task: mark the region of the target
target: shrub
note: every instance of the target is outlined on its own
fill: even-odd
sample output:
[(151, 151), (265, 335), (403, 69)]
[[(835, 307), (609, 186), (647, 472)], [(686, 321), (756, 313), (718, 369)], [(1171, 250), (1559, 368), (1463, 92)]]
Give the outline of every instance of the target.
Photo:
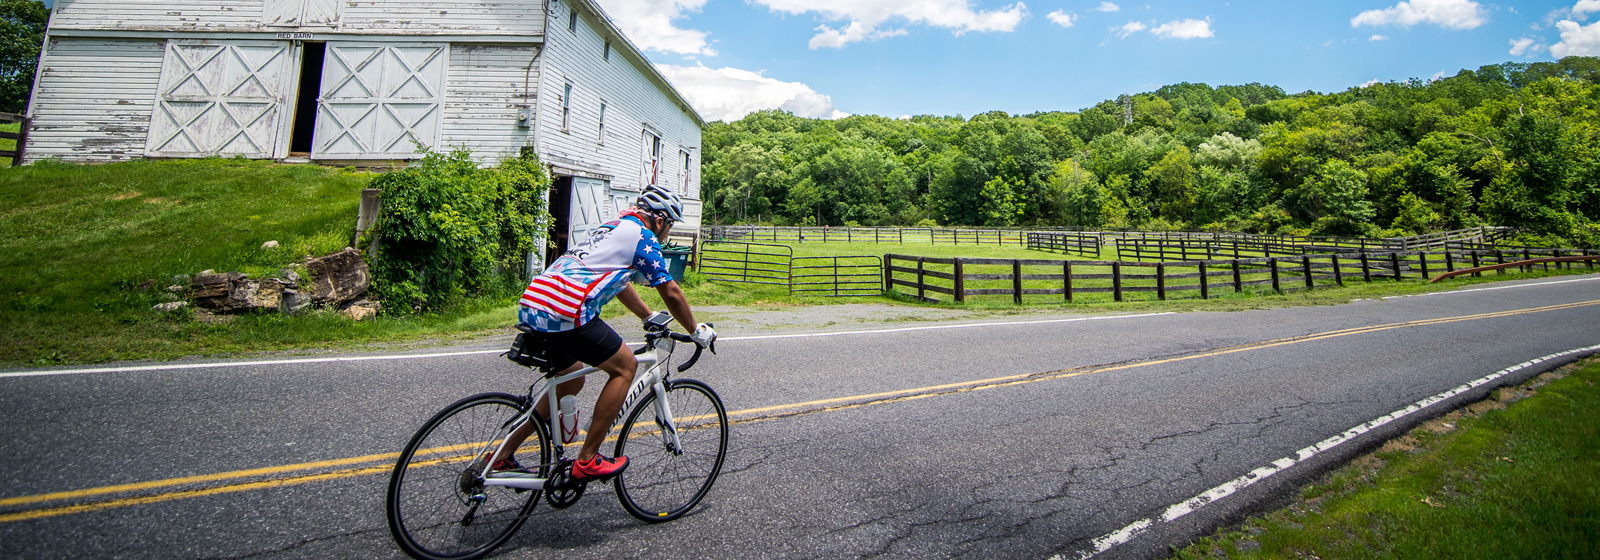
[(914, 227), (939, 227), (939, 224), (934, 220), (930, 218), (926, 218), (917, 222)]
[(403, 314), (435, 310), (466, 297), (513, 293), (522, 281), (521, 273), (529, 251), (551, 223), (545, 201), (550, 182), (534, 154), (508, 159), (494, 168), (480, 168), (463, 148), (445, 154), (431, 151), (413, 166), (379, 176), (371, 185), (382, 190), (383, 207), (374, 229), (381, 243), (372, 262), (373, 290), (385, 304), (385, 312)]

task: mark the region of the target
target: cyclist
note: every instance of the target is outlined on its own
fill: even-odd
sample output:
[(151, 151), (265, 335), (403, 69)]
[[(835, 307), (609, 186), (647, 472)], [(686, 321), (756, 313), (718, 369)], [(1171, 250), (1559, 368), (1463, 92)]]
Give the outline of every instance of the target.
[[(671, 314), (683, 325), (696, 325), (692, 337), (699, 346), (708, 347), (717, 335), (710, 325), (696, 322), (683, 291), (671, 276), (661, 254), (659, 240), (666, 237), (673, 223), (682, 220), (682, 200), (667, 188), (652, 185), (643, 190), (633, 206), (620, 212), (618, 219), (597, 228), (586, 242), (567, 252), (528, 285), (519, 303), (519, 322), (545, 335), (551, 344), (551, 364), (560, 375), (573, 372), (587, 364), (608, 372), (609, 377), (596, 402), (587, 436), (570, 472), (574, 482), (605, 481), (623, 472), (629, 463), (626, 457), (607, 458), (598, 452), (625, 400), (637, 367), (637, 360), (618, 334), (598, 317), (602, 307), (615, 297), (642, 320), (653, 314), (630, 283), (630, 278), (657, 290)], [(531, 422), (511, 434), (501, 456), (494, 457), (493, 471), (522, 470), (511, 455), (534, 429)], [(578, 393), (584, 385), (583, 377), (556, 386), (557, 398)], [(549, 418), (548, 403), (542, 399), (537, 406), (538, 415)]]

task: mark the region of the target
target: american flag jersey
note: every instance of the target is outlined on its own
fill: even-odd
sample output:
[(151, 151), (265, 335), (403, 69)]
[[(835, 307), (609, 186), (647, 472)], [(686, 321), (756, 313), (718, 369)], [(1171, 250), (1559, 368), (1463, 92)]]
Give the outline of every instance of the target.
[(519, 302), (519, 321), (539, 332), (560, 332), (574, 329), (598, 316), (601, 308), (618, 294), (631, 278), (652, 288), (673, 280), (661, 253), (657, 237), (634, 216), (625, 216), (597, 228), (586, 242), (563, 255), (527, 286)]

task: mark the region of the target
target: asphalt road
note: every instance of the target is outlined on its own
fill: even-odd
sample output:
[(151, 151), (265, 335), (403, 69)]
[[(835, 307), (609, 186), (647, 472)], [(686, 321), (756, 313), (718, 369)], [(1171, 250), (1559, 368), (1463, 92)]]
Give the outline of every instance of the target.
[[(1375, 418), (1526, 360), (1600, 343), (1600, 274), (1480, 286), (1471, 291), (1278, 310), (1093, 317), (1015, 316), (974, 322), (1007, 323), (947, 328), (904, 322), (848, 328), (883, 332), (779, 338), (766, 333), (724, 332), (719, 351), (686, 375), (716, 387), (735, 420), (723, 477), (697, 510), (675, 522), (646, 526), (625, 514), (609, 487), (593, 487), (578, 505), (560, 512), (543, 507), (495, 557), (713, 558), (922, 557), (1074, 558), (1102, 548), (1101, 558), (1148, 557), (1285, 499), (1298, 485), (1413, 425), (1482, 396), (1496, 384), (1486, 385), (1366, 433), (1167, 522), (1169, 508)], [(0, 375), (0, 558), (400, 558), (384, 524), (382, 498), (392, 454), (435, 411), (468, 393), (525, 390), (531, 376), (492, 354), (504, 340), (476, 346), (427, 350), (399, 359), (242, 364), (186, 369), (116, 370), (50, 375)], [(1532, 366), (1500, 380), (1513, 383), (1543, 370)], [(593, 387), (579, 401), (593, 403)]]

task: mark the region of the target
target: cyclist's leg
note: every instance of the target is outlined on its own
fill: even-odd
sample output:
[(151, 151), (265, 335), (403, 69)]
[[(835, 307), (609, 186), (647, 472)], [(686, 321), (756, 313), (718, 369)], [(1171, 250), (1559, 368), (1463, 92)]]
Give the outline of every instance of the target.
[(621, 344), (611, 357), (597, 366), (609, 374), (609, 378), (597, 400), (592, 416), (591, 424), (584, 443), (576, 459), (580, 461), (587, 461), (597, 454), (601, 445), (607, 437), (613, 422), (620, 412), (628, 391), (633, 382), (638, 363), (631, 350), (626, 344)]
[[(536, 428), (533, 422), (548, 419), (548, 405), (547, 400), (541, 399), (536, 406), (536, 415), (527, 422), (517, 428), (507, 436), (507, 445), (503, 446), (500, 451), (490, 463), (492, 465), (515, 451), (533, 433)], [(558, 397), (577, 394), (582, 388), (584, 384), (584, 378), (580, 378), (558, 385), (556, 391)], [(585, 366), (581, 363), (574, 361), (571, 365), (561, 370), (557, 375), (563, 375), (573, 373)]]

